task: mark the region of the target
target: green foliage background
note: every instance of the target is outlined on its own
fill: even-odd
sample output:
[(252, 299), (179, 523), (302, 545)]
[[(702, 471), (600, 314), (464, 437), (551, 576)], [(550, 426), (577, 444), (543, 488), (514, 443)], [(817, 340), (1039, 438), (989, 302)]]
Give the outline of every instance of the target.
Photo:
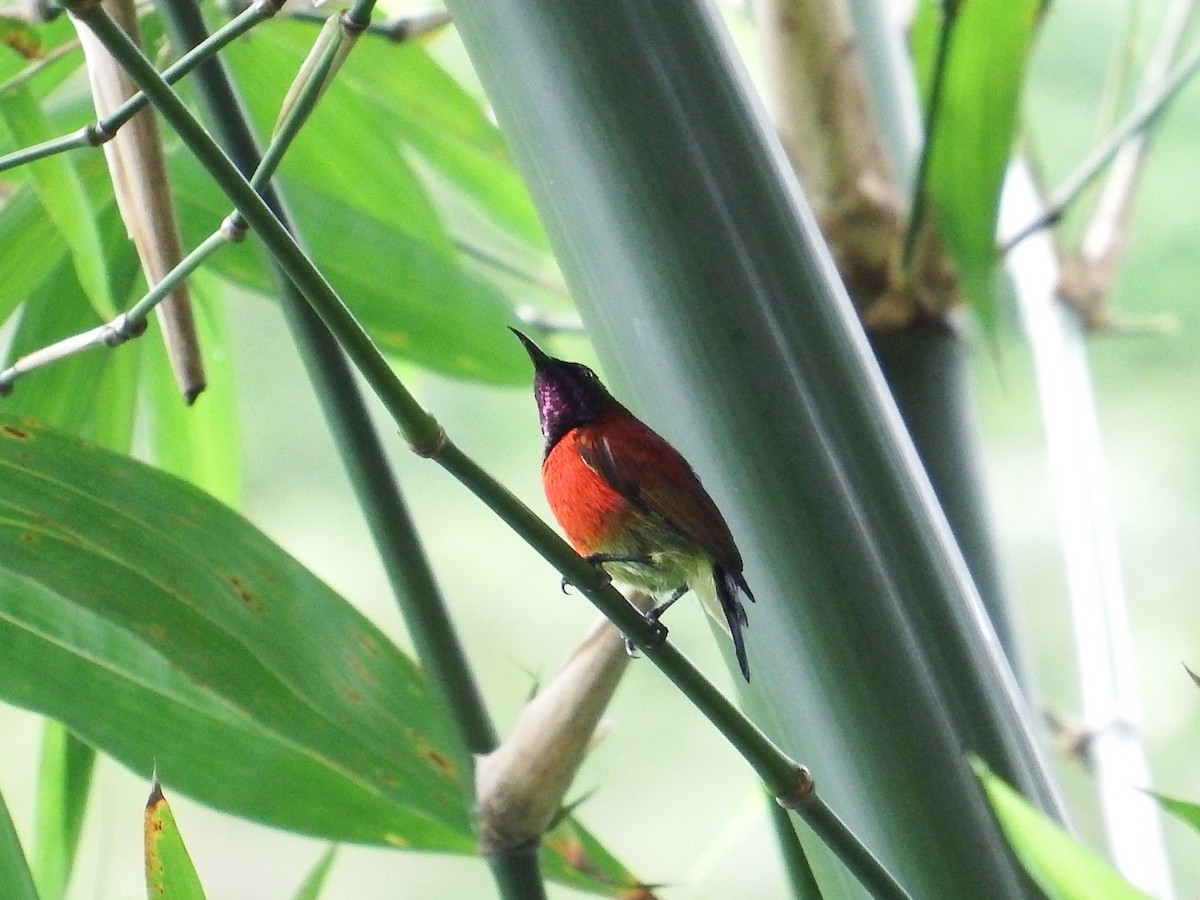
[[(1200, 419), (1195, 405), (1200, 317), (1193, 295), (1198, 278), (1194, 161), (1200, 153), (1200, 96), (1192, 87), (1167, 117), (1138, 207), (1133, 246), (1115, 302), (1127, 317), (1174, 315), (1180, 326), (1174, 335), (1101, 336), (1093, 340), (1093, 357), (1147, 710), (1147, 735), (1160, 791), (1176, 796), (1200, 797), (1200, 774), (1193, 765), (1200, 732), (1195, 691), (1179, 663), (1200, 664), (1195, 589), (1200, 580)], [(678, 885), (675, 898), (783, 896), (782, 876), (756, 787), (740, 760), (648, 665), (634, 665), (611, 713), (616, 727), (586, 766), (577, 791), (597, 790), (582, 810), (586, 822), (642, 877)], [(253, 520), (404, 645), (404, 632), (304, 378), (273, 305), (245, 295), (228, 304), (244, 457), (245, 509)], [(537, 674), (550, 672), (595, 614), (578, 598), (559, 595), (558, 576), (441, 471), (411, 456), (394, 441), (395, 465), (500, 725), (516, 714)], [(1075, 706), (1069, 625), (1061, 601), (1064, 587), (1027, 356), (1011, 324), (1001, 322), (997, 354), (979, 353), (976, 374), (1002, 551), (1018, 602), (1018, 628), (1029, 638), (1042, 701), (1067, 717)], [(1118, 37), (1116, 3), (1057, 0), (1039, 38), (1026, 113), (1052, 185), (1097, 138), (1093, 125), (1107, 52)], [(536, 479), (541, 444), (531, 399), (518, 369), (505, 373), (513, 388), (484, 387), (414, 370), (405, 373), (460, 444), (538, 510), (545, 510)], [(172, 796), (173, 807), (210, 897), (285, 896), (294, 890), (324, 845), (234, 820)], [(75, 896), (132, 896), (140, 892), (142, 781), (103, 761), (87, 823)], [(346, 848), (331, 873), (328, 897), (370, 896), (400, 891), (411, 896), (487, 896), (493, 890), (484, 866), (453, 858)], [(21, 831), (29, 823), (38, 729), (34, 716), (0, 709), (0, 786)], [(672, 633), (705, 670), (723, 679), (723, 668), (698, 609), (672, 613)], [(1168, 821), (1182, 894), (1194, 893), (1200, 881), (1193, 838)], [(1069, 763), (1062, 770), (1085, 836), (1098, 841), (1085, 774)], [(457, 58), (453, 36), (435, 42), (434, 53)], [(586, 356), (581, 340), (557, 344), (563, 355)], [(378, 173), (364, 166), (359, 187), (369, 192)], [(493, 319), (497, 345), (507, 340)]]

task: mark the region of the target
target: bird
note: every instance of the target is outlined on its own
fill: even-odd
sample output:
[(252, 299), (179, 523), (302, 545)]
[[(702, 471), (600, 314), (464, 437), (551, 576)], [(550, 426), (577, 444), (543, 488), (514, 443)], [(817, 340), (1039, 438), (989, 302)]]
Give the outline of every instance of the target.
[(755, 600), (743, 574), (743, 561), (726, 521), (690, 465), (676, 449), (612, 396), (592, 370), (581, 363), (554, 358), (514, 327), (534, 365), (534, 392), (545, 444), (541, 474), (548, 505), (573, 548), (592, 563), (602, 566), (614, 579), (664, 600), (646, 615), (654, 622), (689, 589), (731, 637), (740, 672), (748, 683), (750, 670), (743, 634), (749, 620), (739, 595)]

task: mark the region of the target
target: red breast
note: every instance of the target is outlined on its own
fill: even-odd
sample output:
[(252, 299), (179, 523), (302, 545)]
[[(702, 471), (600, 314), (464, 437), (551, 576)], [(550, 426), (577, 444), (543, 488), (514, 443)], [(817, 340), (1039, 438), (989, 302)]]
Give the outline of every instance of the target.
[(570, 542), (581, 555), (603, 552), (613, 536), (620, 533), (635, 512), (630, 503), (584, 462), (577, 446), (582, 430), (602, 428), (599, 422), (568, 431), (554, 446), (543, 462), (542, 471), (543, 486), (550, 508)]

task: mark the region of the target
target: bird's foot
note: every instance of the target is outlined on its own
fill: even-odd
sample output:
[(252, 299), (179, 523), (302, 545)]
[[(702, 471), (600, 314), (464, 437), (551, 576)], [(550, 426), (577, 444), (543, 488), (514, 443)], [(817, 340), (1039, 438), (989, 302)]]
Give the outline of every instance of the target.
[(658, 624), (663, 614), (689, 589), (686, 584), (675, 589), (675, 590), (667, 600), (651, 609), (645, 614), (645, 618), (649, 621)]
[(638, 658), (638, 649), (653, 650), (663, 645), (669, 634), (668, 629), (659, 620), (659, 616), (677, 597), (667, 603), (655, 608), (644, 614), (644, 618), (653, 628), (653, 632), (646, 641), (636, 645), (627, 635), (624, 639), (626, 653), (631, 658)]

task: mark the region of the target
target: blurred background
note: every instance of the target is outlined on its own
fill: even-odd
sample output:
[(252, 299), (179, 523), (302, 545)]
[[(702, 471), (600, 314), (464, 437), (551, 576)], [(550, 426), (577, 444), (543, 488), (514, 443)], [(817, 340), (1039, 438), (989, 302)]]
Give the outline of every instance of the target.
[[(1146, 732), (1157, 791), (1194, 800), (1200, 798), (1200, 695), (1182, 666), (1200, 666), (1200, 422), (1200, 317), (1194, 292), (1200, 281), (1200, 210), (1195, 200), (1200, 142), (1200, 89), (1186, 88), (1158, 129), (1131, 233), (1132, 247), (1113, 302), (1127, 329), (1092, 336), (1091, 355), (1140, 672)], [(610, 727), (574, 785), (582, 819), (631, 869), (678, 900), (786, 896), (762, 796), (744, 763), (649, 664), (632, 664), (610, 712)], [(230, 298), (245, 454), (246, 514), (273, 538), (358, 606), (403, 647), (410, 645), (277, 308), (252, 297)], [(559, 591), (559, 576), (436, 466), (411, 456), (397, 435), (391, 442), (395, 467), (497, 722), (506, 728), (538, 681), (552, 673), (595, 617), (589, 603)], [(1009, 310), (992, 348), (978, 342), (974, 378), (1001, 554), (1034, 675), (1037, 705), (1072, 723), (1079, 702), (1063, 572), (1029, 355)], [(1024, 113), (1047, 184), (1056, 184), (1097, 140), (1096, 117), (1110, 53), (1131, 14), (1152, 38), (1159, 2), (1055, 0), (1041, 29)], [(542, 442), (530, 391), (457, 383), (413, 368), (400, 373), (461, 446), (529, 504), (548, 516), (538, 480)], [(171, 794), (169, 771), (163, 783), (210, 898), (285, 898), (293, 895), (324, 845), (212, 812)], [(101, 760), (72, 898), (142, 897), (141, 810), (149, 786), (111, 762)], [(344, 846), (327, 884), (326, 898), (492, 896), (492, 883), (481, 861)], [(0, 712), (0, 788), (24, 837), (30, 818), (40, 721), (30, 714), (4, 707)], [(669, 616), (673, 639), (719, 684), (731, 684), (698, 606), (685, 602)], [(1058, 758), (1077, 824), (1087, 840), (1100, 847), (1087, 773), (1076, 760)], [(1182, 897), (1200, 897), (1200, 864), (1194, 838), (1170, 820), (1165, 825)], [(567, 337), (554, 344), (556, 354), (590, 361), (585, 340)], [(452, 33), (432, 45), (449, 60), (461, 56)], [(1171, 321), (1169, 331), (1143, 326)], [(395, 434), (380, 416), (381, 433)]]

